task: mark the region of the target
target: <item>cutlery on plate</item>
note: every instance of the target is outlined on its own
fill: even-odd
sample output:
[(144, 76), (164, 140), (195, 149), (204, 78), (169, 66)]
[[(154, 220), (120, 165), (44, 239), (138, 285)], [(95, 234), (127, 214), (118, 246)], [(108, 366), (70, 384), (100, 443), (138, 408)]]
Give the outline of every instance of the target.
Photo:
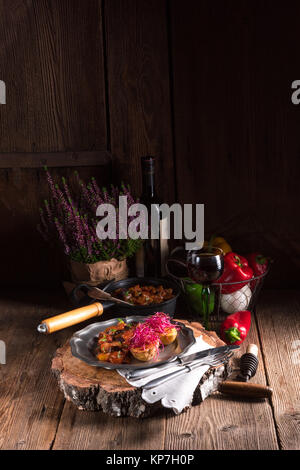
[[(155, 368), (155, 373), (161, 371), (169, 369), (175, 365), (182, 366), (192, 363), (195, 361), (203, 360), (210, 357), (213, 357), (219, 354), (223, 354), (224, 355), (236, 349), (240, 349), (238, 345), (228, 345), (215, 348), (211, 348), (204, 350), (198, 352), (193, 354), (178, 357), (174, 360), (162, 365)], [(126, 374), (126, 378), (134, 380), (135, 379), (143, 378), (149, 375), (149, 369), (138, 369), (140, 370), (130, 371)]]
[(142, 387), (147, 390), (155, 387), (180, 376), (197, 369), (203, 365), (207, 365), (213, 367), (217, 367), (229, 361), (233, 354), (233, 350), (228, 350), (227, 352), (219, 353), (206, 357), (201, 360), (196, 361), (187, 364), (182, 367), (177, 371), (168, 374), (153, 380)]

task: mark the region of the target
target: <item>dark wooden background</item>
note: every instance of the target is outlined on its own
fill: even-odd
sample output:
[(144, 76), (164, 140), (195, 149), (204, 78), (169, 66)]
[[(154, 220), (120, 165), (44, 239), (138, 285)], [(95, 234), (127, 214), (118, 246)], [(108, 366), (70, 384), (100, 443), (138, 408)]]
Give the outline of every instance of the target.
[[(7, 105), (0, 105), (0, 174), (1, 260), (0, 283), (17, 285), (50, 284), (60, 281), (64, 275), (60, 255), (52, 253), (36, 232), (38, 209), (48, 190), (41, 165), (46, 162), (54, 175), (70, 174), (70, 160), (84, 178), (93, 174), (102, 182), (125, 180), (132, 184), (136, 194), (141, 193), (139, 157), (147, 153), (158, 156), (158, 190), (166, 202), (205, 203), (205, 227), (207, 234), (216, 232), (227, 237), (236, 251), (261, 250), (276, 260), (268, 283), (274, 287), (297, 287), (300, 280), (299, 200), (300, 108), (291, 103), (291, 82), (300, 78), (300, 63), (298, 50), (300, 2), (274, 2), (270, 0), (239, 1), (177, 0), (0, 0), (0, 77), (7, 85)], [(106, 151), (112, 154), (112, 165), (108, 161)]]

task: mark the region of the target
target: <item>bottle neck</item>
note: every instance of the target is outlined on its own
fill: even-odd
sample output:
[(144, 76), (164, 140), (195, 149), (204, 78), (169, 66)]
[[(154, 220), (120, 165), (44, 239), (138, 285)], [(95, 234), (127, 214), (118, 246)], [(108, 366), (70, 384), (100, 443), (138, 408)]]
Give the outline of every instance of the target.
[(152, 198), (155, 196), (155, 176), (154, 171), (151, 172), (150, 173), (148, 169), (147, 171), (143, 171), (142, 180), (142, 197), (147, 199)]
[(154, 157), (149, 156), (141, 158), (142, 170), (142, 199), (147, 200), (152, 200), (156, 196), (155, 185), (155, 161)]

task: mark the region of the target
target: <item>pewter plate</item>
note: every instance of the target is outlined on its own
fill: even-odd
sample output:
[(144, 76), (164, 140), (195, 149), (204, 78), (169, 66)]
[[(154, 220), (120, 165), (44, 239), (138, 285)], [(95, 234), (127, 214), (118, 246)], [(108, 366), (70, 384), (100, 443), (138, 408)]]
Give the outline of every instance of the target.
[[(142, 362), (132, 357), (130, 364), (113, 364), (108, 362), (100, 361), (96, 358), (94, 351), (99, 333), (108, 327), (116, 325), (120, 317), (106, 321), (94, 323), (75, 333), (70, 341), (72, 355), (92, 366), (100, 367), (108, 369), (137, 369), (154, 367), (171, 361), (177, 357), (184, 355), (190, 347), (195, 342), (195, 338), (192, 329), (186, 327), (183, 323), (171, 321), (174, 324), (178, 324), (181, 328), (178, 332), (176, 340), (171, 344), (165, 347), (161, 350), (158, 359), (146, 362)], [(126, 323), (139, 322), (145, 322), (146, 316), (128, 316), (122, 318)]]

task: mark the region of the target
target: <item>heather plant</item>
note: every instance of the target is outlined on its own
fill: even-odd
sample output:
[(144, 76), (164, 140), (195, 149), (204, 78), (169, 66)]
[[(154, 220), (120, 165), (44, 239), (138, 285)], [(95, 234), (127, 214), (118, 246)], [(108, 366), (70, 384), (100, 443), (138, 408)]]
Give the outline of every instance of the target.
[[(86, 184), (80, 178), (78, 172), (75, 172), (78, 190), (72, 192), (65, 178), (62, 178), (60, 186), (54, 182), (47, 168), (45, 168), (48, 183), (50, 190), (50, 196), (48, 200), (44, 200), (44, 204), (40, 209), (40, 222), (38, 226), (38, 230), (46, 241), (58, 241), (65, 254), (73, 260), (84, 263), (93, 263), (114, 258), (122, 260), (133, 255), (141, 247), (142, 239), (120, 239), (118, 232), (118, 206), (119, 196), (127, 196), (128, 208), (137, 202), (133, 198), (130, 192), (130, 187), (122, 184), (120, 188), (111, 185), (110, 191), (105, 188), (100, 189), (94, 177)], [(96, 231), (97, 224), (100, 219), (96, 217), (97, 206), (103, 203), (110, 203), (116, 208), (117, 222), (117, 231), (115, 239), (100, 240), (97, 236)], [(127, 223), (129, 224), (135, 217), (128, 217)]]

